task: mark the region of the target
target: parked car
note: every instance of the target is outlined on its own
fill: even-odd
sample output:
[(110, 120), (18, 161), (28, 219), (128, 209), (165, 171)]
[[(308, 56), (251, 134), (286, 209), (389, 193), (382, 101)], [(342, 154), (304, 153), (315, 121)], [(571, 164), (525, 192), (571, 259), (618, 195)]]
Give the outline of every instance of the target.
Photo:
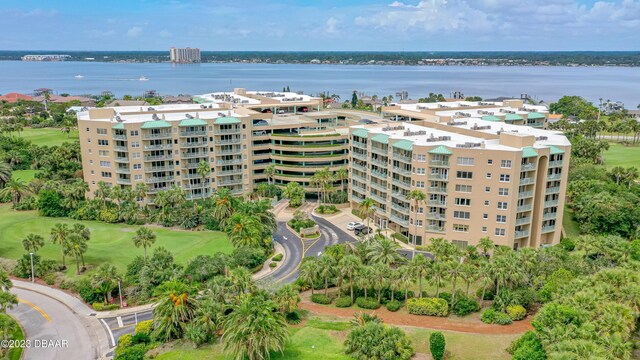
[(363, 224), (360, 222), (351, 222), (347, 224), (347, 230), (354, 230), (354, 228), (358, 226), (362, 226)]
[(372, 228), (364, 225), (359, 225), (354, 228), (354, 232), (356, 236), (362, 234), (366, 235), (372, 232)]

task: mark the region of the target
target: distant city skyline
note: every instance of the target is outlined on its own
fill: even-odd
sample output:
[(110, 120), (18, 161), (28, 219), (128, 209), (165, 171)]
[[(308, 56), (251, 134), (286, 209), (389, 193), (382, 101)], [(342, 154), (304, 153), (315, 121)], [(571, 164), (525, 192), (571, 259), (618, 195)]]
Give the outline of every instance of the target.
[(640, 50), (640, 0), (540, 0), (536, 1), (500, 0), (439, 0), (419, 1), (311, 0), (247, 1), (235, 2), (212, 0), (158, 0), (136, 1), (115, 0), (108, 2), (24, 0), (0, 6), (0, 30), (4, 35), (0, 41), (0, 50), (168, 50), (171, 46), (199, 48), (204, 51), (323, 51), (515, 51)]

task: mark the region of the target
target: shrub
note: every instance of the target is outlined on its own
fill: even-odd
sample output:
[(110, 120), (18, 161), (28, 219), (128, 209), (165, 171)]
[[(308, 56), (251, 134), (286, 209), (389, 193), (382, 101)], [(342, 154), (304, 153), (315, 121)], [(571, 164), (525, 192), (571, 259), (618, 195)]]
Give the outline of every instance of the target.
[(537, 302), (538, 297), (536, 291), (531, 288), (521, 288), (514, 291), (514, 296), (518, 303), (524, 307), (524, 308), (529, 309), (533, 304)]
[(370, 298), (358, 297), (356, 300), (356, 305), (361, 308), (366, 309), (377, 309), (381, 306), (379, 302), (374, 298)]
[(150, 334), (153, 327), (153, 320), (145, 320), (147, 321), (142, 321), (138, 323), (135, 327), (135, 329), (134, 333), (137, 334), (143, 333), (146, 334)]
[(451, 312), (459, 316), (464, 316), (469, 314), (480, 310), (480, 306), (478, 302), (472, 299), (462, 296), (458, 299), (456, 296), (456, 302), (451, 308)]
[(510, 346), (507, 351), (513, 355), (511, 360), (546, 360), (547, 358), (545, 351), (535, 332), (531, 331), (528, 331), (521, 337), (515, 340)]
[(393, 238), (406, 244), (408, 244), (408, 238), (405, 236), (399, 233), (394, 233), (393, 235), (392, 233), (392, 238)]
[(446, 344), (444, 335), (440, 332), (432, 332), (429, 339), (430, 345), (430, 351), (432, 356), (434, 360), (443, 360), (445, 352), (445, 346)]
[(402, 306), (402, 303), (397, 300), (395, 300), (387, 302), (386, 306), (387, 310), (391, 311), (392, 312), (398, 311)]
[(438, 298), (443, 299), (450, 305), (451, 305), (451, 294), (447, 292), (443, 292), (438, 295)]
[(494, 323), (501, 325), (507, 325), (512, 324), (512, 320), (510, 316), (508, 314), (501, 312), (496, 312), (494, 319)]
[(105, 310), (115, 310), (120, 309), (120, 308), (119, 304), (109, 304), (104, 307)]
[(506, 311), (510, 318), (514, 321), (522, 320), (526, 316), (527, 312), (525, 308), (523, 306), (519, 305), (512, 305), (507, 307)]
[(448, 315), (448, 304), (445, 299), (435, 298), (413, 298), (408, 300), (407, 305), (407, 309), (411, 314), (436, 316), (445, 317)]
[(64, 290), (76, 290), (77, 292), (75, 285), (73, 281), (67, 278), (63, 278), (60, 282), (59, 287)]
[(80, 279), (75, 282), (75, 286), (80, 296), (86, 303), (90, 303), (97, 302), (102, 300), (102, 296), (96, 293), (93, 288), (90, 280), (86, 277)]
[(301, 313), (297, 310), (296, 311), (290, 312), (285, 315), (286, 322), (293, 325), (301, 323), (302, 317)]
[(335, 298), (335, 303), (336, 307), (343, 308), (350, 307), (352, 304), (351, 298), (348, 296), (343, 296), (336, 299)]
[(368, 322), (363, 325), (354, 327), (349, 333), (344, 343), (345, 353), (355, 359), (382, 359), (407, 360), (411, 359), (414, 353), (411, 342), (403, 331), (396, 327), (390, 327), (378, 322)]
[(43, 190), (39, 193), (38, 200), (38, 204), (37, 204), (40, 216), (53, 217), (63, 217), (67, 215), (67, 211), (62, 205), (62, 199), (61, 195), (57, 192), (53, 190)]
[(264, 251), (262, 249), (249, 247), (241, 247), (234, 250), (231, 255), (233, 262), (235, 266), (240, 266), (252, 269), (264, 263), (266, 259)]
[(277, 262), (270, 262), (269, 265), (269, 267), (273, 269), (273, 268), (277, 267), (278, 263), (277, 265)]
[(149, 346), (146, 344), (137, 344), (122, 349), (122, 351), (117, 352), (114, 360), (142, 360), (149, 349)]
[(118, 350), (123, 349), (130, 346), (132, 341), (132, 335), (130, 334), (124, 334), (118, 339), (118, 343), (116, 352), (118, 352)]
[(575, 242), (569, 238), (564, 238), (560, 240), (560, 244), (562, 247), (563, 248), (568, 251), (573, 251), (575, 248)]
[(272, 261), (274, 261), (278, 262), (282, 260), (283, 258), (283, 254), (281, 253), (277, 254), (272, 258)]
[(485, 290), (484, 299), (482, 299), (482, 291), (483, 291), (482, 287), (478, 288), (476, 292), (476, 296), (481, 300), (493, 300), (495, 296), (495, 288), (491, 286), (488, 286)]
[(93, 309), (97, 311), (103, 311), (104, 309), (104, 304), (102, 303), (93, 303), (92, 306)]
[(137, 333), (135, 334), (134, 334), (131, 340), (131, 344), (133, 345), (142, 343), (145, 344), (151, 342), (151, 340), (149, 334), (145, 333)]
[(490, 324), (494, 323), (496, 315), (496, 311), (493, 309), (488, 309), (484, 311), (481, 316), (481, 321), (485, 323)]
[(230, 263), (230, 259), (228, 255), (217, 252), (213, 256), (207, 255), (199, 255), (189, 261), (184, 270), (185, 277), (199, 283), (204, 283), (215, 276), (223, 274), (226, 265)]
[(43, 280), (44, 280), (46, 284), (51, 286), (55, 284), (56, 279), (56, 275), (53, 273), (48, 273), (43, 276)]
[(331, 298), (323, 294), (315, 294), (311, 296), (311, 298), (312, 302), (326, 305), (331, 304), (332, 301)]

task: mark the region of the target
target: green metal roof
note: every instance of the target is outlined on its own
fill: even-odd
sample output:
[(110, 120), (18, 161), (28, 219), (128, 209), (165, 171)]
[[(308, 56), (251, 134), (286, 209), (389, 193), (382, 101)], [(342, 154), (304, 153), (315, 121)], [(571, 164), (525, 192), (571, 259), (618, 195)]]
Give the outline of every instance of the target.
[(534, 149), (533, 147), (524, 147), (522, 150), (522, 156), (523, 158), (536, 157), (538, 156), (538, 154)]
[(496, 116), (490, 115), (484, 115), (486, 116), (482, 116), (482, 120), (490, 121), (499, 122), (502, 120)]
[(528, 115), (528, 119), (543, 119), (545, 118), (544, 114), (543, 114), (536, 112), (530, 112)]
[(409, 140), (401, 139), (403, 140), (396, 141), (392, 146), (397, 148), (409, 151), (412, 151), (413, 142)]
[(441, 145), (429, 151), (430, 154), (446, 155), (450, 155), (453, 153), (449, 149), (444, 146)]
[(124, 130), (125, 128), (123, 123), (119, 123), (115, 125), (111, 128), (113, 129), (120, 130)]
[(365, 129), (354, 129), (351, 135), (360, 137), (365, 138), (368, 136), (368, 131)]
[(388, 144), (389, 135), (383, 134), (377, 134), (370, 139), (373, 141), (379, 142), (381, 143)]
[(162, 120), (156, 120), (152, 121), (147, 121), (142, 124), (141, 129), (146, 129), (163, 128), (172, 127), (172, 126), (169, 122)]
[(550, 150), (550, 154), (552, 155), (559, 154), (564, 154), (565, 152), (565, 151), (552, 145), (549, 146)]
[(525, 119), (520, 115), (516, 114), (506, 114), (505, 119), (505, 121), (514, 121), (521, 120)]
[(207, 122), (203, 120), (195, 118), (191, 119), (186, 119), (182, 120), (179, 124), (180, 127), (189, 126), (206, 126), (207, 124)]
[(214, 124), (218, 125), (235, 124), (242, 122), (237, 118), (233, 117), (219, 117), (221, 118), (217, 118), (214, 122)]

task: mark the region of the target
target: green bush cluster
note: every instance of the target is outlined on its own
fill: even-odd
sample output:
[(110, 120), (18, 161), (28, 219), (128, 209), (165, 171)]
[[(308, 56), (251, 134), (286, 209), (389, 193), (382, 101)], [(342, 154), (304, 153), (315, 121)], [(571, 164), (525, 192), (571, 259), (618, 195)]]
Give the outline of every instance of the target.
[(343, 308), (350, 307), (352, 304), (351, 298), (348, 296), (343, 296), (335, 299), (335, 303), (336, 307)]
[(487, 309), (481, 314), (481, 319), (484, 323), (491, 324), (508, 325), (512, 323), (512, 319), (507, 313), (499, 312), (493, 309)]
[(397, 300), (395, 300), (387, 302), (386, 307), (388, 311), (394, 312), (398, 311), (402, 306), (402, 304), (401, 302)]
[(380, 308), (380, 304), (376, 299), (372, 298), (357, 297), (356, 301), (356, 305), (361, 308), (366, 309), (376, 309)]
[(315, 294), (311, 296), (311, 298), (312, 302), (325, 305), (331, 304), (332, 300), (331, 298), (323, 294)]
[(147, 321), (142, 321), (138, 323), (135, 327), (135, 334), (138, 334), (143, 333), (148, 335), (151, 334), (151, 331), (153, 327), (153, 320), (145, 320)]
[(283, 254), (281, 253), (277, 254), (272, 258), (272, 261), (276, 261), (277, 262), (282, 260), (283, 258)]
[(469, 314), (480, 310), (480, 304), (475, 300), (464, 296), (460, 296), (460, 298), (456, 297), (455, 302), (451, 308), (451, 312), (459, 316), (464, 316)]
[(446, 344), (444, 335), (440, 332), (432, 332), (429, 339), (430, 347), (430, 351), (432, 356), (434, 360), (443, 360), (445, 353), (445, 348)]
[(320, 214), (334, 214), (338, 212), (340, 212), (339, 211), (335, 205), (321, 205), (315, 210)]
[(292, 228), (298, 233), (300, 232), (300, 229), (305, 228), (310, 228), (316, 225), (315, 221), (311, 219), (305, 219), (299, 220), (297, 219), (293, 219), (288, 222), (288, 225)]
[(512, 360), (546, 360), (547, 358), (546, 353), (540, 341), (535, 332), (531, 331), (527, 331), (524, 335), (513, 342), (507, 350), (512, 356)]
[(523, 306), (519, 305), (511, 305), (507, 307), (506, 311), (509, 316), (511, 320), (516, 321), (524, 319), (526, 317), (527, 313), (526, 309)]
[(446, 300), (439, 298), (412, 298), (407, 301), (407, 309), (410, 314), (435, 316), (444, 317), (448, 316), (448, 304)]

